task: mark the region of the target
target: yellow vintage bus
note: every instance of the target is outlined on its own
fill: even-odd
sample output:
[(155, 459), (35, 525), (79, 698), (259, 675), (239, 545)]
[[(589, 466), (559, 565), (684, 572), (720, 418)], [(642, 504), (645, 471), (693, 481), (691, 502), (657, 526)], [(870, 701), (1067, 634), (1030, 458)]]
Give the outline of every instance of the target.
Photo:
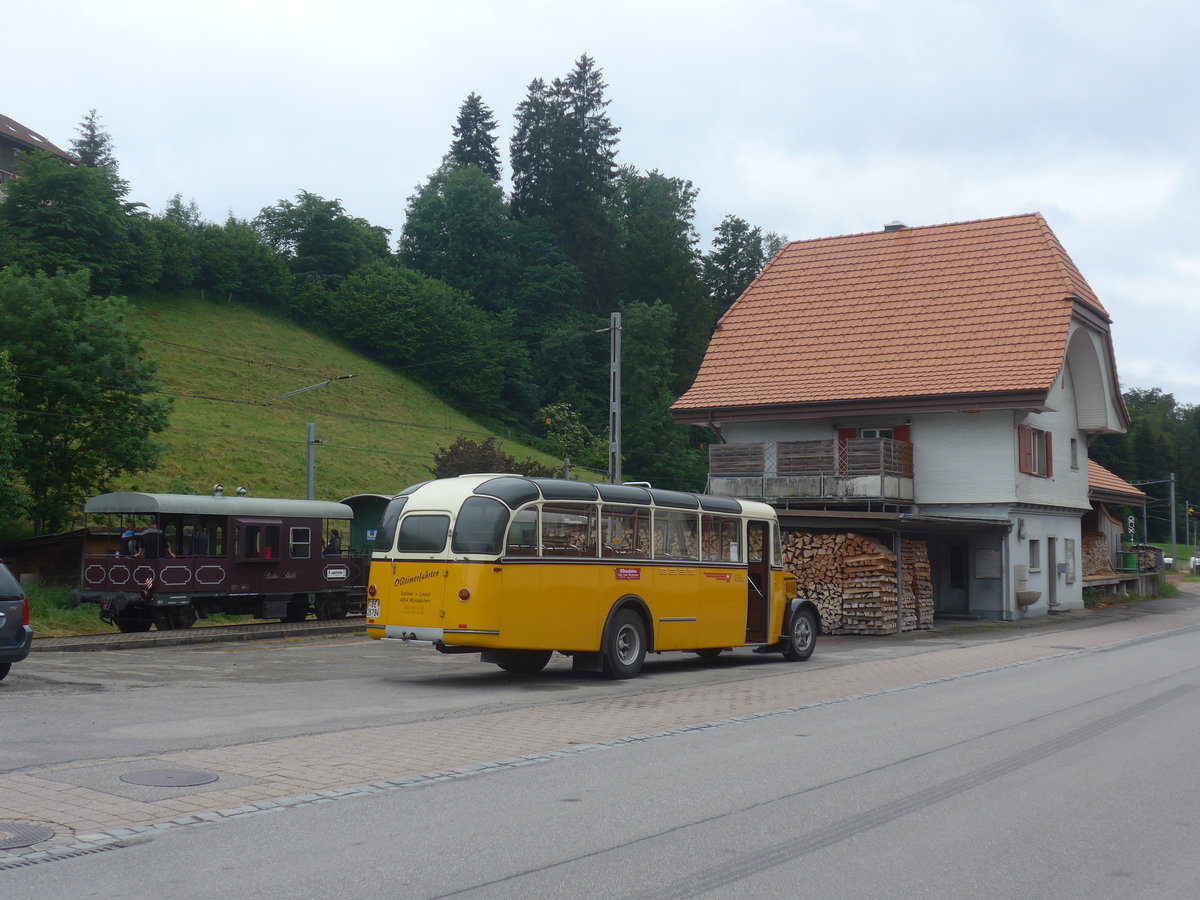
[(571, 657), (576, 670), (601, 672), (616, 679), (638, 675), (648, 652), (689, 651), (709, 658), (735, 646), (780, 653), (788, 660), (805, 660), (812, 654), (819, 628), (817, 610), (811, 601), (796, 597), (796, 580), (781, 567), (779, 527), (774, 509), (760, 502), (657, 489), (635, 484), (615, 485), (486, 473), (415, 484), (394, 497), (385, 510), (373, 547), (367, 594), (367, 634), (374, 639), (429, 645), (444, 653), (480, 653), (482, 659), (514, 673), (540, 672), (555, 651)]

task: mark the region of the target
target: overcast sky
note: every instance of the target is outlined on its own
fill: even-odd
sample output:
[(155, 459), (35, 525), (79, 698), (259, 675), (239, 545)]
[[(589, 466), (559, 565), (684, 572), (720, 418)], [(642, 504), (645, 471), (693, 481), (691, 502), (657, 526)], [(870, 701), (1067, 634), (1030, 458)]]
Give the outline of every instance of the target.
[(1123, 388), (1161, 388), (1185, 403), (1200, 403), (1200, 186), (1198, 182), (1200, 5), (1191, 0), (1046, 0), (828, 0), (536, 2), (532, 0), (198, 0), (8, 3), (0, 23), (0, 54), (7, 77), (0, 110), (67, 150), (82, 116), (95, 107), (110, 134), (132, 197), (159, 212), (174, 193), (196, 201), (204, 218), (248, 217), (302, 189), (341, 201), (348, 212), (400, 233), (406, 200), (442, 160), (460, 103), (475, 90), (495, 112), (505, 162), (515, 109), (532, 78), (564, 76), (585, 52), (603, 69), (622, 164), (689, 180), (700, 190), (696, 225), (706, 250), (715, 225), (730, 212), (794, 240), (877, 230), (890, 221), (928, 225), (1040, 210), (1110, 313)]

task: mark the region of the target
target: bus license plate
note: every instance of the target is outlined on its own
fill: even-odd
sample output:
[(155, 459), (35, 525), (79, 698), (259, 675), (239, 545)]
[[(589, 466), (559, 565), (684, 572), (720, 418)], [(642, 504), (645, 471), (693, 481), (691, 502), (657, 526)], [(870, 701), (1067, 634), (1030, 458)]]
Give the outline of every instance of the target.
[(379, 616), (380, 608), (380, 603), (378, 598), (368, 600), (367, 611), (367, 618), (376, 618)]

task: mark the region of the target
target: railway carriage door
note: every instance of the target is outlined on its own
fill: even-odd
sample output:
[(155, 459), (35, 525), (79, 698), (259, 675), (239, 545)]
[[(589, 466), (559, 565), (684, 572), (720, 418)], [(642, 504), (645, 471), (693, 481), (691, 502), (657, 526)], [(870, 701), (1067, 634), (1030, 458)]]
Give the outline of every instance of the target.
[(769, 596), (771, 555), (770, 522), (750, 520), (747, 524), (747, 560), (748, 566), (747, 579), (748, 585), (746, 629), (746, 643), (759, 643), (767, 641), (768, 604)]

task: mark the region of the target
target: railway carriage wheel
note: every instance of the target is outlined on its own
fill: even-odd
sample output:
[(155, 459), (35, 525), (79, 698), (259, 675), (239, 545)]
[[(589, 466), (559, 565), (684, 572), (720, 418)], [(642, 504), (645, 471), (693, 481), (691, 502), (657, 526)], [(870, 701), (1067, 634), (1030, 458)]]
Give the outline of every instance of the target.
[(307, 594), (295, 594), (291, 600), (287, 604), (286, 612), (281, 621), (285, 623), (294, 623), (304, 621), (307, 617), (309, 609), (309, 600)]
[(127, 609), (113, 616), (113, 620), (121, 633), (134, 633), (150, 631), (153, 620), (148, 611), (140, 609)]
[(192, 627), (196, 619), (196, 615), (194, 610), (190, 605), (185, 607), (179, 607), (157, 608), (152, 611), (152, 619), (156, 628), (161, 631), (165, 630), (184, 629)]
[(640, 615), (631, 609), (623, 609), (614, 616), (605, 635), (603, 644), (604, 672), (608, 677), (616, 679), (630, 678), (635, 676), (642, 670), (647, 648), (646, 627)]

